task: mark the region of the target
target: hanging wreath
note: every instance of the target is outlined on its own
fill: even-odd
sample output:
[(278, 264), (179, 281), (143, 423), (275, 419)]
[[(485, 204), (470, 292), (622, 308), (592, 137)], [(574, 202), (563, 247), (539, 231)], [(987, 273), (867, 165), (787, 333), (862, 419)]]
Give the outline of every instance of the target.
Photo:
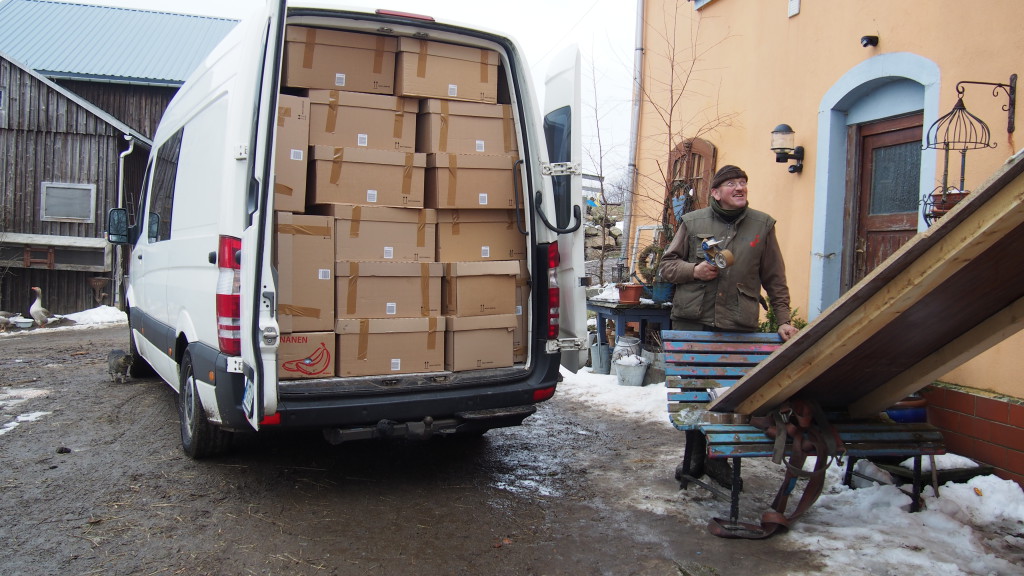
[(653, 282), (657, 274), (664, 248), (653, 244), (651, 244), (642, 249), (638, 255), (637, 262), (637, 273), (647, 282)]

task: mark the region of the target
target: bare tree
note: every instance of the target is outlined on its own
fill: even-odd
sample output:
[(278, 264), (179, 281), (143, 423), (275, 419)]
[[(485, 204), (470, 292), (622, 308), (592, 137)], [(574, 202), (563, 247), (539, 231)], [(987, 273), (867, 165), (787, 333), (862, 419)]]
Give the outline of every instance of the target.
[[(738, 114), (734, 112), (724, 113), (717, 107), (717, 98), (712, 106), (694, 105), (698, 101), (706, 101), (710, 98), (704, 91), (714, 88), (697, 79), (703, 57), (723, 43), (726, 38), (706, 44), (700, 37), (700, 18), (684, 18), (680, 13), (688, 5), (678, 2), (670, 2), (659, 26), (653, 25), (646, 28), (656, 38), (656, 42), (644, 42), (648, 46), (663, 46), (664, 52), (649, 49), (645, 54), (648, 67), (652, 59), (661, 59), (666, 65), (667, 75), (644, 74), (644, 81), (640, 87), (640, 98), (655, 121), (646, 124), (656, 128), (645, 136), (649, 140), (664, 141), (665, 153), (656, 160), (658, 168), (656, 175), (639, 174), (633, 190), (635, 212), (638, 198), (648, 199), (642, 205), (641, 217), (660, 223), (661, 232), (655, 244), (644, 248), (654, 257), (647, 268), (656, 269), (661, 253), (675, 232), (678, 222), (673, 205), (681, 196), (695, 193), (692, 184), (676, 179), (676, 169), (669, 160), (688, 142), (708, 136), (720, 128), (731, 126)], [(707, 206), (707, 196), (694, 195), (686, 199), (687, 210)], [(683, 24), (690, 26), (688, 40), (680, 38), (680, 28)]]

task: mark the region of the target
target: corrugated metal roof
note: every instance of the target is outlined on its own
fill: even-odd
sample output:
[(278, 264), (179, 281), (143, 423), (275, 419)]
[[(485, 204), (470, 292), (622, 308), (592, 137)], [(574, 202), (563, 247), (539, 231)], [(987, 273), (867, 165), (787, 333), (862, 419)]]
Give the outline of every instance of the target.
[(222, 38), (237, 24), (237, 20), (122, 8), (57, 2), (46, 0), (4, 0), (0, 5), (0, 50), (44, 75), (55, 78), (75, 78), (147, 84), (180, 85)]

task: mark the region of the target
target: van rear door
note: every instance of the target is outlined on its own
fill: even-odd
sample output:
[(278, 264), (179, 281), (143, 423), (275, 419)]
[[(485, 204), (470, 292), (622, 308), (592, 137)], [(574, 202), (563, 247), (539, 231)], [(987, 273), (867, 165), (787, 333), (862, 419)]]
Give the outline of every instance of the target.
[(557, 276), (560, 295), (560, 341), (562, 349), (561, 364), (574, 372), (585, 363), (586, 319), (586, 304), (584, 254), (583, 247), (585, 230), (582, 224), (582, 156), (580, 80), (581, 76), (580, 53), (574, 44), (556, 56), (549, 69), (545, 84), (544, 125), (554, 199), (555, 217), (553, 222), (550, 218), (543, 224), (557, 233), (560, 259)]
[(272, 264), (273, 219), (272, 194), (273, 131), (276, 124), (277, 93), (281, 74), (286, 0), (277, 0), (266, 4), (261, 27), (254, 35), (262, 38), (262, 44), (253, 44), (253, 54), (262, 54), (262, 60), (253, 59), (261, 66), (253, 78), (251, 134), (244, 151), (249, 181), (245, 206), (247, 213), (246, 227), (243, 233), (241, 256), (241, 301), (240, 306), (241, 346), (245, 384), (243, 408), (252, 427), (258, 430), (262, 418), (277, 412), (276, 366), (279, 329), (276, 314), (276, 285)]

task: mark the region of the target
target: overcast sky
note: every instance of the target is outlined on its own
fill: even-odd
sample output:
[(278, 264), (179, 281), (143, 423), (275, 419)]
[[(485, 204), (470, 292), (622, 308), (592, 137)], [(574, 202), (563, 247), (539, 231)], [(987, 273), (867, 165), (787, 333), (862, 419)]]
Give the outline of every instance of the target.
[[(593, 173), (597, 167), (588, 159), (597, 157), (595, 118), (600, 117), (602, 145), (605, 154), (604, 173), (611, 182), (620, 178), (628, 163), (632, 75), (635, 37), (636, 3), (630, 0), (515, 0), (507, 4), (480, 0), (387, 0), (374, 4), (358, 0), (338, 2), (345, 6), (370, 5), (374, 8), (385, 8), (425, 14), (444, 20), (480, 27), (503, 33), (516, 39), (524, 51), (539, 90), (551, 59), (572, 42), (578, 45), (583, 56), (584, 146), (584, 170)], [(263, 3), (259, 0), (60, 0), (89, 4), (116, 6), (240, 19)], [(593, 76), (597, 77), (598, 100), (596, 105)]]

